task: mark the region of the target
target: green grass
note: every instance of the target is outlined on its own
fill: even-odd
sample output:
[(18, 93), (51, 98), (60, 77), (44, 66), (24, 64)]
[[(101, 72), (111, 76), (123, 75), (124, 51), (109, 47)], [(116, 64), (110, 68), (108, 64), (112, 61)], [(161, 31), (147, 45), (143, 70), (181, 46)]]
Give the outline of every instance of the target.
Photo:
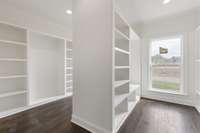
[(179, 84), (177, 83), (171, 83), (159, 81), (157, 81), (156, 80), (152, 82), (152, 87), (155, 88), (165, 90), (178, 91), (179, 89)]

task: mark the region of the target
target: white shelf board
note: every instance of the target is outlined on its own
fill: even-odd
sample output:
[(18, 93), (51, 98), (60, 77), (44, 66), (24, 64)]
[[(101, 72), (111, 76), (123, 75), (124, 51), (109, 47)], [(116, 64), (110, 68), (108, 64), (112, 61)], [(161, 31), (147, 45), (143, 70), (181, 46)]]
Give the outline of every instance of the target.
[(121, 126), (120, 125), (120, 124), (123, 120), (124, 119), (125, 119), (128, 113), (126, 112), (122, 113), (120, 113), (115, 115), (115, 127)]
[(26, 91), (15, 91), (17, 92), (12, 92), (1, 94), (0, 93), (0, 98), (8, 97), (11, 96), (23, 94), (28, 92)]
[(0, 42), (2, 42), (16, 45), (27, 46), (27, 43), (20, 42), (12, 41), (4, 40), (0, 39)]
[(140, 88), (140, 85), (138, 84), (130, 84), (130, 92), (136, 91), (136, 90)]
[(136, 101), (128, 101), (128, 112), (131, 113), (135, 107), (139, 100), (140, 99), (136, 98)]
[(67, 60), (72, 60), (72, 58), (64, 58)]
[(120, 86), (129, 82), (131, 80), (123, 80), (119, 81), (116, 81), (114, 82), (114, 86), (115, 88)]
[(129, 66), (115, 66), (115, 69), (129, 69), (131, 67)]
[(72, 49), (67, 48), (66, 51), (72, 51)]
[(115, 47), (115, 50), (122, 53), (130, 55), (130, 52), (127, 51), (119, 48)]
[(200, 89), (197, 89), (196, 92), (200, 97)]
[(72, 80), (68, 80), (68, 81), (65, 82), (67, 83), (74, 82)]
[(125, 94), (115, 95), (114, 102), (114, 107), (116, 107), (121, 103), (128, 97), (129, 93), (123, 93)]
[(196, 59), (198, 60), (195, 60), (195, 62), (200, 63), (200, 59)]
[(126, 26), (124, 27), (131, 27), (127, 21), (123, 16), (124, 15), (119, 14), (121, 13), (117, 11), (115, 11), (115, 15), (116, 15), (121, 19), (116, 21), (123, 21), (123, 24), (121, 24)]
[(17, 62), (15, 61), (20, 62), (26, 62), (27, 60), (28, 59), (23, 59), (11, 58), (0, 58), (0, 61), (13, 61)]
[(14, 75), (10, 76), (0, 76), (0, 79), (7, 79), (20, 78), (26, 78), (28, 76), (26, 75)]
[(127, 112), (120, 114), (115, 115), (115, 127), (114, 132), (117, 132), (128, 117), (131, 113), (135, 107), (139, 100), (137, 97), (137, 100), (132, 102), (128, 102), (128, 112)]
[(130, 40), (128, 36), (127, 36), (119, 30), (116, 28), (115, 27), (115, 32), (125, 39), (128, 40)]
[(74, 69), (71, 67), (66, 67), (66, 69)]

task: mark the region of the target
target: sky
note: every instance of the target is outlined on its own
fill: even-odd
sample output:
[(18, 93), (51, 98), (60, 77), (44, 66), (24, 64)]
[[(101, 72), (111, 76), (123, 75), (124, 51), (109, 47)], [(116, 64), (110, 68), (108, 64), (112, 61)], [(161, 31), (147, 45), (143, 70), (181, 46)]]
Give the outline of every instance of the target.
[(169, 49), (168, 50), (168, 53), (166, 54), (162, 54), (162, 56), (166, 58), (170, 58), (174, 56), (181, 56), (181, 38), (179, 37), (177, 38), (166, 39), (153, 41), (151, 44), (151, 55), (154, 56), (159, 54), (159, 49), (160, 47), (165, 48)]

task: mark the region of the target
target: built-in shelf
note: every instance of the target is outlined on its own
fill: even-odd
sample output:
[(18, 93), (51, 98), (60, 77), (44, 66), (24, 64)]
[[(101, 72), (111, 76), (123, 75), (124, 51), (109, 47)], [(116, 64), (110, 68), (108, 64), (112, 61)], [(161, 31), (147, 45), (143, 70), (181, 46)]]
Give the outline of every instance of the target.
[(114, 104), (115, 108), (116, 107), (121, 103), (127, 98), (129, 93), (124, 93), (126, 94), (116, 95), (115, 94), (115, 99), (114, 102), (115, 100)]
[(129, 83), (130, 80), (123, 80), (119, 81), (115, 81), (114, 83), (114, 86), (115, 88), (127, 83)]
[(0, 76), (0, 79), (7, 79), (20, 78), (26, 78), (28, 76), (26, 75), (14, 75), (10, 76)]
[(128, 55), (131, 53), (127, 51), (116, 47), (115, 50), (119, 52), (121, 52), (125, 54), (129, 54)]
[(128, 104), (128, 111), (130, 114), (135, 107), (139, 100), (139, 96), (138, 98), (137, 96), (135, 101), (129, 101)]
[(130, 62), (129, 61), (130, 57), (129, 54), (122, 52), (117, 52), (119, 51), (115, 52), (115, 66), (130, 66)]
[(15, 91), (17, 92), (12, 92), (1, 94), (0, 93), (0, 98), (8, 97), (11, 96), (23, 94), (28, 92), (26, 91)]
[(133, 33), (131, 28), (123, 17), (121, 17), (116, 11), (115, 16), (115, 28), (114, 32), (115, 36), (115, 45), (113, 49), (114, 49), (115, 55), (115, 65), (113, 69), (114, 69), (115, 75), (114, 73), (115, 78), (114, 87), (114, 104), (113, 106), (115, 111), (114, 126), (114, 132), (117, 132), (118, 130), (124, 122), (135, 107), (139, 100), (138, 98), (140, 94), (139, 89), (140, 91), (140, 84), (130, 84), (130, 74), (131, 64), (133, 64), (129, 61), (132, 60), (131, 52), (132, 52), (131, 48), (135, 47), (133, 45), (132, 47), (131, 39), (135, 37), (134, 32)]
[(115, 66), (115, 69), (129, 69), (131, 67), (129, 66)]
[(27, 93), (26, 89), (27, 85), (27, 75), (25, 75), (27, 72), (27, 62), (26, 64), (27, 58), (27, 29), (26, 29), (8, 24), (4, 23), (0, 23), (0, 74), (1, 72), (0, 81), (0, 113), (3, 112), (10, 111), (10, 110), (19, 108), (24, 106), (27, 105)]
[(120, 15), (118, 11), (118, 14), (116, 11), (115, 16), (115, 28), (122, 32), (122, 33), (128, 37), (130, 36), (130, 26), (127, 22), (123, 17), (123, 16)]
[(129, 92), (127, 93), (119, 94), (115, 96), (115, 107), (119, 105), (120, 103), (131, 95), (133, 94), (131, 93), (133, 93), (140, 88), (140, 85), (135, 84), (131, 84), (130, 87)]
[(130, 91), (135, 91), (139, 89), (140, 89), (140, 85), (138, 84), (130, 84)]
[(0, 61), (9, 61), (22, 62), (26, 62), (27, 60), (28, 59), (23, 59), (11, 58), (0, 58)]
[(5, 40), (0, 39), (0, 42), (7, 43), (15, 45), (19, 45), (26, 46), (27, 44), (26, 43), (13, 41)]
[(66, 72), (66, 82), (65, 80), (66, 86), (66, 92), (68, 93), (72, 93), (73, 86), (72, 85), (72, 81), (73, 83), (72, 77), (73, 75), (71, 70), (73, 69), (72, 64), (73, 59), (72, 58), (72, 43), (71, 41), (67, 41), (66, 44), (66, 49), (65, 53), (66, 51), (65, 55), (66, 63), (65, 62)]
[(124, 39), (129, 40), (129, 37), (122, 33), (120, 30), (116, 29), (115, 30), (116, 34), (115, 35), (116, 39), (120, 39), (118, 40)]
[[(67, 49), (66, 44), (68, 42), (72, 42), (63, 38), (48, 34), (34, 31), (14, 25), (0, 22), (0, 84), (0, 114), (9, 114), (16, 110), (21, 110), (21, 107), (29, 108), (29, 105), (38, 101), (41, 99), (49, 101), (65, 95), (66, 91), (65, 77), (68, 76), (70, 81), (72, 74), (71, 60), (72, 54), (72, 44)], [(72, 87), (72, 83), (68, 83), (68, 87)], [(71, 64), (67, 67), (64, 63), (68, 63)], [(69, 55), (66, 58), (66, 53)], [(32, 66), (28, 69), (27, 66)], [(42, 100), (41, 103), (45, 103)]]
[(128, 104), (128, 111), (126, 112), (119, 113), (115, 114), (115, 131), (119, 131), (118, 130), (127, 118), (131, 113), (137, 104), (139, 100), (137, 97), (135, 101), (129, 101)]
[(119, 123), (122, 123), (125, 118), (126, 120), (127, 112), (123, 112), (123, 113), (116, 114), (115, 117), (115, 127), (117, 127), (121, 124)]

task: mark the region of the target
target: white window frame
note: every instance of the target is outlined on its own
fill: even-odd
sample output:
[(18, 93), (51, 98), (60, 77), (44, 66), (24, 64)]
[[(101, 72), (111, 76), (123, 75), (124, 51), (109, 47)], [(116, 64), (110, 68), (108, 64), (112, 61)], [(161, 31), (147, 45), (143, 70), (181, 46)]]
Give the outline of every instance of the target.
[[(150, 40), (149, 49), (149, 61), (148, 65), (149, 64), (148, 68), (149, 74), (149, 90), (151, 91), (165, 93), (176, 94), (185, 95), (184, 84), (184, 35), (177, 35), (173, 36), (169, 36), (163, 37), (152, 39)], [(180, 71), (181, 72), (180, 75), (180, 86), (179, 91), (161, 90), (163, 89), (156, 88), (152, 88), (152, 62), (151, 58), (152, 52), (151, 54), (152, 50), (152, 44), (154, 41), (158, 41), (171, 39), (175, 38), (180, 38), (181, 40), (181, 45), (180, 43), (181, 51), (181, 56)]]

